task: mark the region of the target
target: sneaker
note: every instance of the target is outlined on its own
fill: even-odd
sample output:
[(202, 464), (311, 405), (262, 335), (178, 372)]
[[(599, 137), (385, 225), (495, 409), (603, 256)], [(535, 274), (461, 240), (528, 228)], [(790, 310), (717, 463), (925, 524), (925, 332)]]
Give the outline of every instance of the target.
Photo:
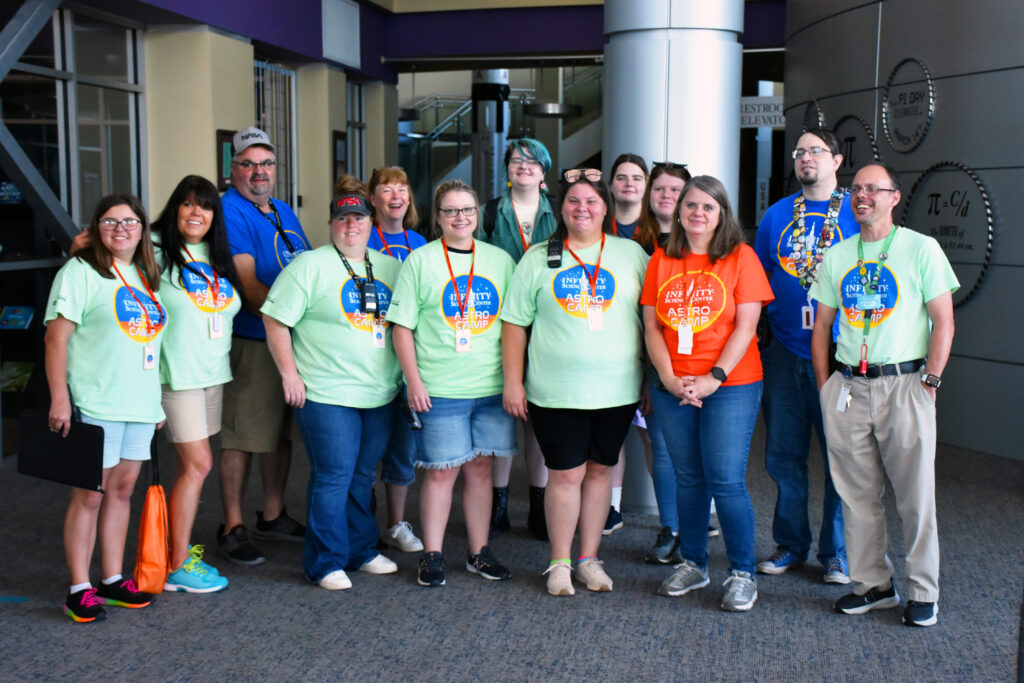
[(424, 547), (422, 541), (415, 535), (409, 522), (402, 521), (386, 529), (385, 540), (387, 544), (404, 552), (422, 552)]
[(658, 593), (665, 596), (674, 597), (682, 596), (692, 590), (702, 588), (709, 585), (709, 576), (706, 568), (701, 568), (689, 560), (684, 560), (675, 566), (676, 571), (663, 582), (658, 589)]
[(588, 590), (598, 592), (610, 592), (613, 588), (613, 582), (603, 569), (603, 562), (595, 558), (589, 558), (576, 564), (575, 575), (577, 580), (585, 584)]
[(829, 559), (825, 567), (825, 573), (822, 581), (828, 584), (839, 584), (844, 585), (850, 583), (848, 564), (846, 559), (840, 556), (836, 556)]
[(575, 591), (572, 585), (571, 577), (572, 573), (570, 564), (566, 562), (556, 562), (549, 565), (542, 575), (547, 575), (547, 590), (550, 595), (555, 596), (567, 596), (574, 595)]
[(351, 581), (344, 570), (339, 569), (330, 572), (320, 579), (318, 585), (322, 588), (333, 591), (350, 589), (352, 586)]
[(624, 526), (624, 521), (620, 512), (613, 507), (610, 506), (609, 512), (602, 534), (605, 535), (609, 535)]
[(97, 588), (90, 587), (68, 595), (63, 608), (65, 614), (78, 623), (85, 623), (104, 620), (106, 616), (106, 612), (96, 598)]
[(218, 553), (233, 563), (241, 565), (257, 565), (264, 562), (265, 558), (260, 551), (249, 539), (244, 525), (238, 525), (232, 528), (229, 533), (225, 533), (224, 525), (219, 525), (217, 537), (217, 549)]
[(111, 585), (101, 583), (96, 590), (96, 599), (100, 604), (135, 609), (144, 608), (151, 604), (153, 597), (150, 593), (139, 591), (136, 585), (132, 579), (124, 579)]
[(904, 624), (912, 626), (925, 627), (932, 626), (937, 623), (938, 605), (934, 602), (922, 602), (910, 600), (905, 609), (902, 619)]
[(758, 597), (755, 578), (748, 572), (733, 570), (730, 576), (723, 584), (726, 589), (721, 605), (722, 610), (736, 612), (748, 611), (752, 608)]
[(442, 586), (446, 584), (444, 573), (444, 557), (442, 553), (438, 552), (427, 552), (420, 556), (417, 581), (420, 586)]
[(378, 575), (396, 573), (398, 568), (395, 562), (383, 555), (378, 553), (375, 557), (364, 563), (359, 568), (360, 572)]
[(651, 564), (670, 564), (677, 563), (682, 561), (678, 551), (680, 541), (678, 535), (672, 532), (671, 527), (662, 527), (653, 546), (645, 555), (644, 561)]
[(875, 609), (884, 609), (898, 606), (900, 599), (893, 585), (886, 589), (873, 588), (862, 595), (851, 593), (837, 600), (834, 606), (835, 610), (842, 613), (853, 615), (859, 615)]
[(483, 546), (478, 554), (468, 554), (466, 565), (466, 569), (472, 573), (478, 574), (488, 580), (508, 580), (511, 576), (510, 571), (498, 561), (488, 546)]
[(165, 581), (164, 592), (210, 593), (222, 590), (228, 586), (228, 579), (221, 576), (214, 570), (201, 560), (204, 549), (202, 545), (190, 546), (190, 555), (182, 567), (170, 573)]
[(190, 545), (188, 548), (191, 555), (194, 548), (198, 548), (198, 553), (197, 560), (208, 572), (214, 575), (220, 575), (217, 569), (207, 563), (202, 559), (205, 551), (205, 545)]
[(715, 526), (709, 525), (707, 529), (707, 538), (714, 538), (720, 536), (720, 530)]
[(262, 511), (257, 511), (257, 523), (252, 536), (259, 540), (267, 540), (293, 542), (304, 542), (305, 528), (300, 523), (287, 515), (286, 509), (282, 508), (281, 514), (273, 520), (265, 520)]
[(779, 549), (767, 558), (757, 564), (756, 571), (763, 574), (776, 575), (782, 574), (792, 568), (798, 567), (805, 563), (803, 559), (788, 551)]

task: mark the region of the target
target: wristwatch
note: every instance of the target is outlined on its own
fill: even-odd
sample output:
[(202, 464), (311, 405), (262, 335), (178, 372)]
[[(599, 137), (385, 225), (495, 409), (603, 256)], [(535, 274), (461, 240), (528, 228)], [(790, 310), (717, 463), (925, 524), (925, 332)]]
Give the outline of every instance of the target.
[(924, 384), (928, 386), (936, 389), (940, 387), (941, 381), (941, 377), (933, 374), (926, 373), (922, 373), (921, 380)]
[(727, 375), (721, 367), (715, 366), (711, 368), (710, 373), (712, 376), (720, 382), (723, 383), (727, 380)]

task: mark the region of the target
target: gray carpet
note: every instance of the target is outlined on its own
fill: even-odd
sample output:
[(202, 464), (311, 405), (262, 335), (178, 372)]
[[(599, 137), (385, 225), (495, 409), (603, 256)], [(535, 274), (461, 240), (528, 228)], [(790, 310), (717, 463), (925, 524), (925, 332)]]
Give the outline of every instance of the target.
[[(710, 541), (712, 586), (675, 600), (654, 593), (670, 569), (642, 564), (640, 559), (658, 531), (655, 517), (626, 514), (626, 527), (603, 541), (601, 555), (616, 585), (613, 593), (549, 598), (540, 575), (548, 550), (518, 527), (491, 544), (514, 573), (510, 582), (488, 582), (463, 570), (465, 539), (460, 509), (454, 512), (447, 542), (448, 586), (435, 590), (415, 585), (416, 556), (387, 551), (401, 569), (395, 576), (353, 575), (353, 590), (332, 594), (305, 583), (300, 568), (300, 545), (265, 544), (268, 563), (254, 568), (237, 568), (214, 556), (210, 559), (232, 583), (226, 592), (210, 595), (163, 594), (152, 608), (136, 611), (112, 609), (105, 623), (76, 625), (59, 612), (68, 584), (60, 537), (67, 492), (60, 486), (17, 475), (13, 457), (0, 465), (0, 499), (5, 503), (0, 560), (0, 680), (373, 680), (536, 680), (593, 678), (604, 680), (879, 680), (883, 679), (1011, 681), (1017, 679), (1024, 577), (1024, 463), (942, 446), (938, 460), (938, 504), (943, 566), (940, 623), (936, 628), (914, 629), (900, 625), (901, 608), (855, 617), (833, 614), (830, 603), (848, 589), (821, 584), (821, 568), (812, 563), (779, 577), (758, 577), (760, 599), (751, 614), (725, 614), (717, 608), (727, 565), (721, 538)], [(752, 451), (749, 481), (758, 517), (757, 542), (759, 557), (773, 550), (769, 529), (775, 488), (763, 469), (763, 432), (759, 428)], [(211, 543), (220, 517), (215, 474), (207, 484), (193, 539)], [(292, 513), (302, 514), (307, 465), (295, 462), (288, 497)], [(525, 523), (526, 497), (521, 464), (514, 471), (511, 515), (517, 527)], [(898, 520), (889, 500), (891, 554), (897, 566), (897, 587), (904, 588)], [(258, 504), (256, 476), (247, 506), (250, 518)], [(168, 451), (163, 477), (170, 482), (173, 458)], [(812, 479), (820, 489), (820, 468), (815, 460)], [(128, 563), (134, 555), (134, 527), (130, 533)], [(410, 508), (415, 523), (415, 487)]]

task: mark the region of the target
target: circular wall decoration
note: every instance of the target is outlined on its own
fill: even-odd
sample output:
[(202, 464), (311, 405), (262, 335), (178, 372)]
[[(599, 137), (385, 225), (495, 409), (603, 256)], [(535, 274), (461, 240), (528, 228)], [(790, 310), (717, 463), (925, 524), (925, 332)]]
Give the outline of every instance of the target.
[(868, 122), (859, 115), (847, 114), (837, 120), (833, 130), (839, 140), (843, 161), (837, 172), (837, 176), (841, 186), (849, 186), (857, 170), (867, 164), (881, 161), (875, 137)]
[(907, 58), (898, 63), (891, 73), (883, 91), (882, 108), (882, 122), (884, 135), (890, 146), (899, 153), (908, 153), (920, 146), (928, 132), (934, 116), (935, 106), (935, 84), (927, 67), (922, 61), (915, 58)]
[(822, 110), (816, 99), (813, 99), (808, 102), (804, 111), (802, 126), (802, 132), (812, 128), (816, 127), (825, 128), (825, 118)]
[(953, 297), (955, 307), (961, 306), (976, 294), (985, 279), (992, 256), (995, 230), (994, 214), (988, 192), (978, 176), (967, 165), (954, 161), (942, 161), (926, 169), (914, 184), (904, 207), (901, 224), (933, 237), (938, 241), (951, 264), (961, 285)]

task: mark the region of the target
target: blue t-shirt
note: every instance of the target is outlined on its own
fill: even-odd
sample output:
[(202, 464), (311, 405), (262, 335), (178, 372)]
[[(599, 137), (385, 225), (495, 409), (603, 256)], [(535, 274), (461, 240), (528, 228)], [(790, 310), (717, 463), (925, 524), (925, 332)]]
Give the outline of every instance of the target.
[[(405, 230), (401, 233), (387, 233), (375, 225), (371, 231), (368, 243), (368, 248), (387, 254), (401, 261), (405, 260), (411, 252), (427, 243), (426, 239), (414, 230)], [(387, 246), (382, 243), (380, 237), (382, 233)]]
[[(812, 330), (804, 329), (802, 308), (808, 305), (808, 290), (800, 284), (795, 265), (790, 258), (793, 248), (792, 238), (794, 201), (801, 194), (798, 192), (779, 201), (770, 207), (763, 217), (756, 234), (755, 251), (765, 270), (775, 298), (766, 308), (767, 319), (772, 333), (790, 352), (806, 359), (812, 358), (810, 349)], [(815, 252), (830, 200), (805, 202), (805, 226), (813, 235)], [(833, 245), (858, 233), (861, 227), (855, 220), (850, 207), (850, 198), (847, 193), (840, 207), (837, 232), (833, 239)]]
[(621, 224), (615, 221), (614, 224), (617, 236), (627, 239), (632, 239), (637, 229), (638, 221), (626, 224)]
[[(282, 270), (299, 254), (311, 248), (297, 217), (287, 204), (278, 200), (270, 199), (281, 221), (281, 232), (275, 227), (272, 214), (264, 214), (232, 187), (221, 197), (228, 240), (233, 255), (248, 254), (255, 259), (255, 273), (258, 280), (269, 288)], [(248, 338), (265, 339), (265, 330), (261, 318), (251, 313), (243, 307), (234, 320), (234, 334)], [(282, 238), (281, 233), (287, 236), (287, 240)]]

